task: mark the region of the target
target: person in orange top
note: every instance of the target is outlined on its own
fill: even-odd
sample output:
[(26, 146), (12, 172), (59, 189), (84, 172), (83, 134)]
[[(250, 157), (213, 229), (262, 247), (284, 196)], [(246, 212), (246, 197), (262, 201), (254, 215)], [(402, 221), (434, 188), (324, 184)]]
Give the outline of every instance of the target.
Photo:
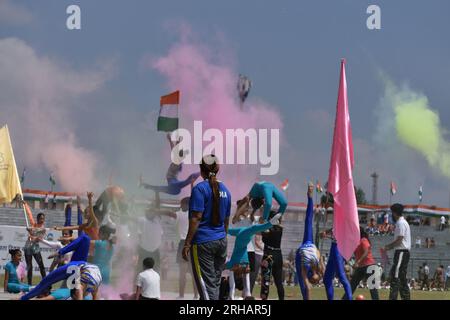
[[(354, 272), (350, 282), (352, 293), (354, 293), (361, 280), (366, 280), (375, 273), (375, 281), (379, 281), (379, 270), (375, 260), (372, 254), (371, 244), (369, 238), (369, 236), (362, 226), (360, 229), (360, 242), (354, 253), (355, 255), (355, 262), (353, 266)], [(378, 290), (375, 284), (369, 279), (368, 283), (369, 287), (374, 286), (370, 290), (372, 300), (379, 300)], [(378, 275), (378, 279), (376, 278)]]
[[(70, 230), (78, 230), (78, 235), (85, 233), (89, 236), (91, 240), (99, 240), (99, 224), (94, 212), (92, 203), (93, 195), (92, 191), (87, 193), (88, 201), (88, 207), (84, 211), (84, 216), (85, 222), (79, 225), (75, 226), (55, 227), (54, 229), (59, 231)], [(80, 200), (77, 196), (77, 204), (80, 209)]]
[(37, 221), (34, 220), (32, 212), (29, 206), (23, 199), (19, 198), (20, 203), (24, 206), (28, 219), (27, 227), (26, 230), (28, 231), (29, 235), (24, 247), (25, 258), (27, 267), (27, 277), (28, 283), (31, 287), (32, 283), (33, 270), (32, 259), (34, 258), (38, 265), (42, 279), (46, 276), (46, 273), (43, 261), (39, 244), (39, 239), (46, 237), (45, 218), (45, 214), (41, 212), (37, 216)]

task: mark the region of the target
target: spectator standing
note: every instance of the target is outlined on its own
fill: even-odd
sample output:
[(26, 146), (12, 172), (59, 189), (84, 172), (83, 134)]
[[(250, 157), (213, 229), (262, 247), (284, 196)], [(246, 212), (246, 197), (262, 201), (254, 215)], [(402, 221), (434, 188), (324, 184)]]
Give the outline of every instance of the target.
[(421, 239), (418, 235), (416, 238), (416, 240), (415, 245), (416, 243), (415, 247), (417, 248), (421, 248)]
[(437, 267), (434, 275), (434, 286), (437, 290), (444, 291), (444, 281), (445, 283), (444, 276), (444, 269), (443, 265), (441, 265)]
[(407, 270), (410, 256), (411, 242), (411, 234), (409, 225), (403, 216), (404, 206), (398, 203), (391, 206), (391, 210), (393, 218), (396, 223), (394, 237), (394, 241), (383, 248), (387, 251), (393, 249), (395, 249), (393, 265), (390, 273), (391, 279), (389, 300), (397, 300), (399, 291), (402, 300), (410, 300), (410, 290), (407, 279)]
[(56, 210), (57, 206), (57, 202), (56, 195), (55, 193), (52, 200), (52, 209), (55, 210)]
[(447, 270), (445, 274), (445, 290), (447, 291), (450, 285), (450, 265), (449, 267), (448, 265)]
[(419, 266), (418, 273), (418, 284), (421, 290), (422, 290), (424, 283), (425, 276), (423, 267), (421, 266)]
[(428, 291), (429, 289), (430, 291), (429, 277), (430, 271), (428, 266), (427, 263), (424, 263), (423, 266), (423, 280), (421, 288), (421, 290), (424, 290), (425, 285), (426, 286)]
[(143, 263), (144, 258), (149, 257), (153, 258), (154, 269), (159, 272), (160, 270), (160, 249), (162, 242), (163, 230), (161, 220), (161, 216), (165, 215), (175, 219), (177, 215), (173, 212), (155, 208), (160, 205), (157, 203), (151, 208), (147, 209), (145, 216), (139, 219), (139, 227), (138, 231), (139, 241), (139, 266)]
[(441, 216), (440, 221), (440, 231), (443, 231), (445, 228), (446, 224), (446, 220), (444, 216)]
[(48, 210), (49, 208), (49, 194), (46, 194), (44, 200), (44, 209)]

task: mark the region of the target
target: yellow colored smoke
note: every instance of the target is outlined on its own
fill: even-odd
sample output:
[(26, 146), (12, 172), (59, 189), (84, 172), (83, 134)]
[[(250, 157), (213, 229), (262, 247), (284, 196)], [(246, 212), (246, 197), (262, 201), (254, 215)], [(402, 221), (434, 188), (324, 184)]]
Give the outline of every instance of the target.
[(428, 99), (425, 95), (414, 92), (406, 88), (399, 89), (390, 81), (386, 81), (386, 91), (392, 105), (395, 117), (395, 126), (398, 139), (404, 144), (422, 154), (427, 160), (429, 165), (439, 170), (444, 175), (450, 178), (450, 143), (445, 140), (445, 131), (440, 122), (439, 114), (430, 107)]

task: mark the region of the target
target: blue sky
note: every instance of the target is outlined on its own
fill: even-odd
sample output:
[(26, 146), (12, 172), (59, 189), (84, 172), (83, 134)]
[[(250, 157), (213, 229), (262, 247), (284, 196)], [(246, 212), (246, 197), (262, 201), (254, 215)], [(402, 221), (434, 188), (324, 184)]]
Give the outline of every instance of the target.
[[(422, 156), (406, 148), (385, 149), (376, 145), (373, 140), (380, 122), (376, 115), (384, 89), (378, 73), (383, 72), (399, 85), (407, 83), (412, 90), (427, 95), (432, 108), (439, 112), (442, 127), (450, 129), (450, 43), (448, 39), (450, 1), (361, 1), (357, 0), (325, 1), (206, 1), (112, 0), (78, 1), (45, 0), (37, 1), (0, 1), (0, 39), (17, 38), (33, 49), (36, 55), (77, 72), (95, 70), (106, 61), (109, 69), (103, 85), (80, 96), (70, 97), (70, 119), (61, 120), (73, 122), (73, 131), (80, 146), (98, 153), (105, 165), (99, 176), (104, 176), (127, 160), (117, 160), (113, 141), (126, 143), (126, 138), (116, 131), (133, 130), (135, 136), (143, 136), (141, 160), (134, 162), (152, 180), (163, 181), (167, 163), (155, 155), (155, 150), (162, 151), (165, 143), (152, 127), (159, 96), (166, 90), (164, 79), (155, 71), (142, 68), (142, 59), (147, 56), (163, 56), (180, 37), (170, 26), (182, 22), (190, 25), (195, 35), (204, 44), (214, 48), (218, 42), (227, 44), (234, 70), (249, 75), (255, 84), (250, 98), (259, 98), (277, 107), (284, 122), (284, 130), (290, 149), (281, 160), (282, 171), (271, 180), (281, 182), (287, 176), (291, 181), (290, 200), (304, 200), (305, 182), (312, 179), (326, 180), (338, 84), (339, 62), (342, 57), (347, 58), (347, 77), (349, 92), (349, 104), (355, 144), (355, 183), (363, 187), (370, 199), (370, 173), (377, 169), (380, 175), (380, 202), (387, 202), (389, 180), (395, 180), (398, 186), (398, 201), (416, 203), (419, 184), (424, 184), (424, 202), (449, 207), (450, 181), (430, 166)], [(69, 31), (66, 27), (66, 7), (71, 4), (80, 5), (82, 13), (82, 31)], [(382, 30), (371, 31), (366, 28), (366, 9), (370, 3), (381, 6)], [(30, 187), (47, 188), (48, 169), (37, 166), (29, 171), (27, 181)], [(4, 97), (0, 99), (0, 122), (13, 123), (13, 137), (21, 142), (19, 125), (1, 110), (8, 99)], [(125, 185), (135, 178), (137, 168), (134, 173), (118, 172), (117, 179)], [(20, 161), (23, 151), (19, 148), (17, 160), (20, 169), (25, 164)], [(9, 18), (5, 19), (5, 2), (8, 6)]]

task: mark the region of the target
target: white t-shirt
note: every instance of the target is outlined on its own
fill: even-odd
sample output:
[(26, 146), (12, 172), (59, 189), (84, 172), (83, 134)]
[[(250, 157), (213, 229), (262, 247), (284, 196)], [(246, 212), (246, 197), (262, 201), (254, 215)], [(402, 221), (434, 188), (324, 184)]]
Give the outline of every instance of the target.
[(149, 252), (153, 252), (160, 248), (162, 241), (163, 229), (161, 223), (161, 219), (159, 216), (155, 216), (154, 218), (150, 220), (143, 216), (139, 221), (140, 247)]
[[(255, 243), (254, 249), (255, 247), (255, 254), (257, 255), (261, 255), (261, 257), (264, 253), (264, 244), (262, 240), (262, 236), (260, 235), (255, 235), (254, 239)], [(259, 244), (262, 249), (259, 249), (257, 245), (255, 244)]]
[(429, 275), (430, 271), (429, 272), (429, 268), (426, 264), (426, 266), (424, 266), (424, 273), (425, 275)]
[[(244, 218), (244, 219), (237, 222), (231, 226), (234, 228), (249, 227), (253, 225), (253, 224), (249, 218)], [(248, 243), (247, 248), (247, 252), (255, 252), (254, 241), (254, 236), (253, 236), (251, 241)]]
[(403, 218), (405, 217), (401, 217), (397, 220), (394, 235), (394, 239), (398, 239), (396, 238), (403, 235), (403, 239), (401, 244), (394, 248), (396, 250), (403, 250), (405, 249), (410, 250), (411, 248), (411, 237), (410, 228), (408, 222)]
[(146, 298), (153, 298), (160, 299), (160, 278), (159, 274), (152, 269), (148, 269), (138, 274), (136, 282), (136, 286), (142, 288), (141, 295)]
[(176, 222), (178, 234), (181, 241), (186, 239), (189, 227), (189, 215), (188, 211), (184, 211), (180, 210), (176, 212), (177, 220)]
[(441, 216), (441, 224), (445, 224), (446, 222), (446, 220), (444, 216)]

